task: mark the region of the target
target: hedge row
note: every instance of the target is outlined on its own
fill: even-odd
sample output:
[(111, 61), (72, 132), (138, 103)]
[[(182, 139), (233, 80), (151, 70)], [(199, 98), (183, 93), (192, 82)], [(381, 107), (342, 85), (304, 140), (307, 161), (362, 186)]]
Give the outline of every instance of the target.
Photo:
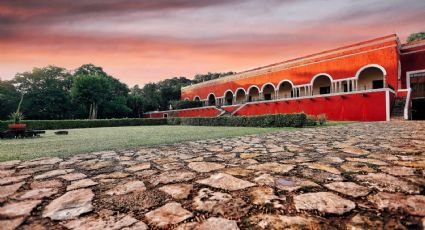
[[(83, 128), (106, 127), (129, 126), (136, 126), (159, 125), (167, 125), (167, 119), (158, 119), (136, 118), (127, 118), (123, 119), (109, 119), (87, 120), (26, 120), (22, 122), (28, 125), (26, 126), (31, 129), (49, 130), (50, 129), (64, 129)], [(6, 129), (10, 121), (0, 121), (0, 129)]]
[[(302, 113), (297, 113), (295, 114), (282, 114), (257, 116), (215, 117), (210, 118), (206, 117), (179, 118), (157, 119), (140, 118), (112, 119), (86, 120), (25, 120), (23, 123), (27, 124), (27, 128), (44, 130), (55, 129), (91, 128), (98, 127), (134, 126), (163, 125), (181, 125), (204, 126), (228, 126), (251, 127), (299, 127), (316, 125), (315, 121), (307, 118), (306, 114)], [(0, 129), (6, 129), (10, 121), (0, 121)]]
[(231, 126), (254, 127), (302, 127), (305, 125), (313, 125), (311, 121), (307, 120), (306, 114), (302, 113), (298, 113), (294, 114), (280, 114), (272, 115), (252, 116), (220, 117), (209, 118), (205, 117), (187, 118), (168, 118), (166, 122), (170, 125), (182, 125), (205, 126)]

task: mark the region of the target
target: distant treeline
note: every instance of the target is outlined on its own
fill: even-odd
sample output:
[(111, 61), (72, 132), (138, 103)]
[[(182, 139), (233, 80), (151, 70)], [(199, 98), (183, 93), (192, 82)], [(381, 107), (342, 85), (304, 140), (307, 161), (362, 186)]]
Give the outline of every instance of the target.
[(5, 81), (0, 79), (0, 119), (5, 120), (12, 112), (16, 111), (21, 95), (23, 95), (21, 110), (26, 119), (39, 120), (59, 119), (106, 118), (141, 117), (143, 112), (157, 110), (167, 110), (173, 104), (180, 99), (180, 89), (184, 86), (214, 79), (231, 74), (233, 72), (200, 74), (196, 75), (193, 80), (183, 77), (175, 77), (154, 83), (148, 83), (141, 88), (137, 85), (131, 88), (117, 79), (103, 71), (101, 67), (90, 64), (86, 64), (71, 72), (62, 67), (51, 66), (40, 68), (35, 68), (30, 72), (17, 73), (12, 80)]

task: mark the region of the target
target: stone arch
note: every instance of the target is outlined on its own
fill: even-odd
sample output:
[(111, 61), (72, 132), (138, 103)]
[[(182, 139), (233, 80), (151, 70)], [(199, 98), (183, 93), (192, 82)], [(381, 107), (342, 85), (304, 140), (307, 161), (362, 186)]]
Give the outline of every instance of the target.
[(245, 102), (246, 98), (246, 94), (247, 94), (245, 90), (242, 88), (238, 88), (235, 92), (236, 99), (236, 103), (241, 103)]
[(278, 86), (278, 96), (281, 98), (289, 98), (293, 97), (293, 83), (291, 81), (287, 80), (284, 80), (280, 82)]
[(216, 96), (212, 93), (210, 93), (207, 98), (208, 106), (215, 106), (216, 104)]
[(328, 74), (317, 74), (312, 80), (312, 90), (313, 88), (312, 94), (314, 95), (329, 94), (331, 93), (332, 77)]
[(232, 91), (231, 90), (227, 90), (224, 94), (224, 101), (225, 105), (232, 105), (233, 103), (234, 95)]
[(254, 101), (258, 101), (260, 98), (260, 92), (261, 92), (259, 88), (257, 87), (259, 86), (253, 85), (248, 88), (248, 100), (249, 102)]
[(276, 87), (271, 83), (267, 83), (263, 85), (261, 90), (262, 94), (264, 100), (271, 100), (275, 99), (275, 93)]
[(356, 73), (357, 83), (357, 89), (360, 90), (364, 90), (375, 89), (384, 88), (385, 86), (384, 82), (385, 84), (386, 71), (382, 66), (374, 64), (370, 65), (368, 65), (363, 67)]

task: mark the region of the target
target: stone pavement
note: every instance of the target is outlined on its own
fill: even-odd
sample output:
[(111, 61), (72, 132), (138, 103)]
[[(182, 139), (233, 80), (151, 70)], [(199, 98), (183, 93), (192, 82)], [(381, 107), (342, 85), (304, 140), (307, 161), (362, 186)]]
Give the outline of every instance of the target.
[(121, 151), (112, 151), (83, 154), (67, 158), (47, 158), (30, 161), (12, 161), (0, 163), (0, 229), (156, 229), (347, 229), (422, 229), (425, 223), (425, 122), (362, 123), (322, 128), (289, 131), (224, 139), (198, 141)]

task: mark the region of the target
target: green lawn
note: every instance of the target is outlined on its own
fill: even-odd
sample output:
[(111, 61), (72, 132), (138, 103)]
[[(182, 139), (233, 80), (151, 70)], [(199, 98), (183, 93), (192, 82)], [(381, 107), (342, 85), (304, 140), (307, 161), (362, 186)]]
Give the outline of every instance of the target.
[(230, 127), (212, 127), (190, 126), (134, 126), (130, 127), (110, 127), (100, 128), (70, 129), (68, 136), (62, 136), (54, 135), (54, 131), (49, 130), (40, 138), (16, 139), (0, 140), (0, 161), (4, 161), (18, 159), (31, 159), (48, 156), (67, 156), (80, 153), (107, 150), (121, 150), (141, 146), (173, 143), (185, 141), (224, 137), (228, 137), (271, 132), (285, 129), (273, 128)]

